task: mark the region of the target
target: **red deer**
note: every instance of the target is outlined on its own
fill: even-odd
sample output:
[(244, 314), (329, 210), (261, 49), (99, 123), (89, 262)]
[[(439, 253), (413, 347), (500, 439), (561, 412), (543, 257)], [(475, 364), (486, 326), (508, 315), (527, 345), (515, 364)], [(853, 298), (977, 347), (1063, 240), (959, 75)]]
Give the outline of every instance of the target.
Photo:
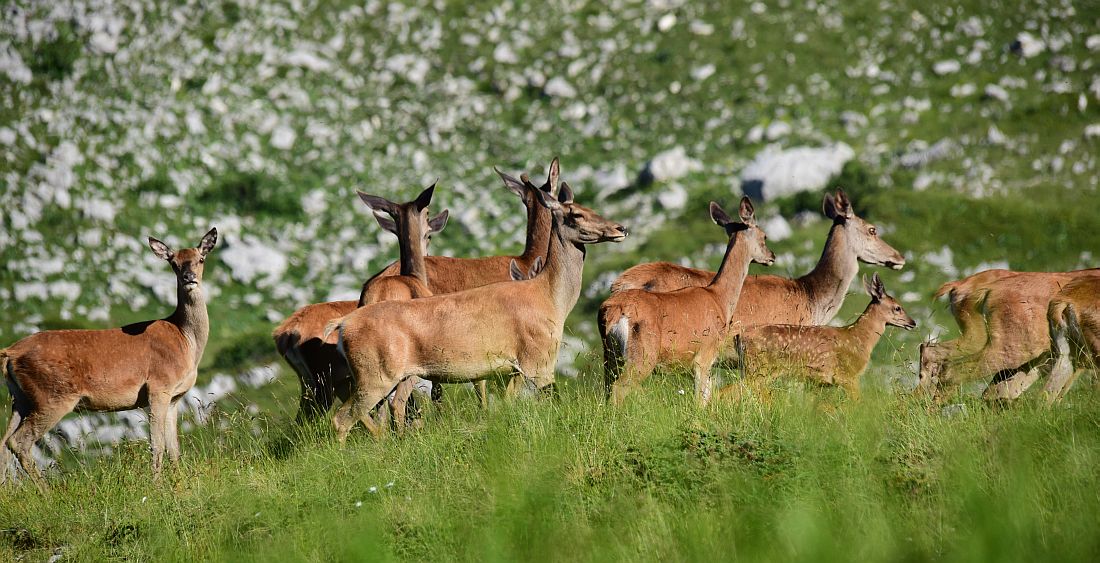
[[(305, 306), (294, 313), (275, 330), (273, 335), (278, 351), (298, 375), (302, 388), (298, 417), (299, 422), (313, 419), (330, 409), (336, 397), (346, 400), (350, 393), (351, 382), (343, 359), (335, 349), (335, 342), (324, 339), (325, 328), (329, 323), (354, 311), (360, 304), (356, 301), (339, 301)], [(520, 196), (527, 210), (527, 235), (524, 253), (517, 257), (501, 256), (465, 259), (426, 255), (424, 263), (429, 288), (433, 294), (448, 293), (510, 279), (509, 264), (514, 258), (521, 268), (530, 268), (536, 258), (541, 258), (549, 242), (550, 213), (538, 204), (534, 191), (552, 192), (560, 181), (558, 159), (553, 160), (546, 183), (541, 188), (533, 185), (524, 175), (521, 181), (497, 170), (507, 188)], [(361, 300), (367, 293), (368, 287), (377, 280), (400, 274), (400, 262), (395, 262), (365, 282)], [(477, 389), (483, 395), (485, 385), (479, 385)]]
[(147, 321), (107, 330), (61, 330), (40, 332), (27, 337), (0, 352), (0, 366), (13, 399), (12, 416), (0, 446), (0, 482), (7, 472), (12, 451), (23, 469), (41, 487), (45, 483), (32, 455), (33, 445), (71, 411), (117, 411), (149, 407), (153, 473), (160, 474), (164, 453), (174, 462), (178, 462), (177, 403), (194, 384), (209, 332), (207, 308), (201, 285), (205, 259), (217, 242), (217, 229), (210, 229), (197, 247), (175, 251), (159, 240), (149, 237), (149, 245), (157, 257), (169, 262), (176, 276), (177, 288), (177, 305), (173, 314), (161, 320)]
[[(748, 379), (786, 375), (805, 377), (818, 384), (843, 387), (850, 398), (860, 398), (860, 378), (868, 366), (872, 352), (888, 325), (911, 330), (917, 325), (892, 296), (888, 295), (880, 277), (875, 273), (870, 282), (864, 279), (864, 288), (872, 299), (863, 313), (854, 323), (844, 327), (780, 325), (759, 325), (746, 329), (740, 336), (739, 344), (740, 364)], [(724, 394), (736, 389), (737, 383), (722, 390)]]
[(766, 235), (756, 226), (752, 202), (746, 197), (741, 200), (739, 213), (741, 222), (734, 221), (716, 202), (710, 202), (710, 215), (714, 222), (726, 230), (729, 240), (721, 266), (708, 285), (682, 288), (667, 292), (651, 292), (637, 289), (616, 292), (600, 306), (598, 319), (599, 329), (603, 341), (605, 380), (608, 395), (615, 404), (621, 403), (629, 392), (644, 381), (658, 365), (690, 365), (694, 376), (696, 401), (705, 406), (711, 394), (710, 370), (723, 344), (751, 262), (771, 265), (776, 258), (766, 245)]
[[(388, 300), (405, 300), (432, 295), (427, 284), (424, 257), (433, 235), (443, 229), (448, 219), (448, 210), (433, 218), (429, 218), (428, 207), (434, 194), (435, 183), (411, 201), (400, 205), (381, 197), (359, 192), (359, 197), (372, 211), (380, 227), (398, 237), (401, 269), (401, 275), (374, 278), (365, 286), (359, 302), (367, 304)], [(334, 395), (346, 399), (350, 394), (350, 380), (345, 363), (337, 350), (335, 342), (324, 338), (324, 326), (320, 327), (317, 337), (298, 344), (302, 328), (313, 323), (319, 324), (324, 315), (347, 309), (345, 315), (355, 309), (355, 302), (348, 308), (338, 302), (311, 305), (300, 309), (275, 330), (274, 336), (280, 351), (291, 365), (297, 369), (302, 390), (299, 413), (300, 418), (315, 415), (317, 409), (332, 402)], [(395, 415), (395, 422), (404, 422), (404, 412)], [(405, 407), (403, 401), (393, 407)], [(312, 370), (319, 364), (321, 369), (317, 371)]]
[[(816, 267), (809, 273), (795, 280), (773, 275), (753, 275), (746, 278), (737, 308), (732, 318), (735, 332), (744, 327), (762, 324), (827, 325), (840, 310), (849, 287), (858, 274), (858, 261), (900, 270), (906, 262), (903, 256), (879, 237), (878, 228), (856, 215), (844, 191), (837, 189), (835, 196), (827, 193), (823, 201), (823, 213), (833, 221), (822, 255)], [(613, 293), (632, 289), (665, 292), (683, 287), (708, 285), (716, 272), (684, 267), (666, 262), (640, 264), (627, 270), (611, 285)]]
[(1002, 270), (983, 272), (942, 286), (936, 296), (950, 296), (952, 308), (963, 332), (959, 339), (942, 343), (925, 343), (921, 348), (920, 371), (918, 389), (933, 391), (935, 396), (943, 397), (969, 381), (993, 380), (984, 394), (987, 399), (1010, 399), (1016, 397), (1040, 377), (1049, 359), (1051, 340), (1048, 316), (1051, 299), (1073, 280), (1100, 276), (1100, 269), (1066, 272), (1017, 272)]
[[(627, 229), (576, 203), (568, 186), (562, 183), (558, 200), (542, 191), (536, 192), (540, 203), (552, 212), (552, 232), (543, 269), (534, 279), (492, 284), (460, 292), (409, 301), (385, 302), (364, 307), (347, 316), (339, 326), (339, 340), (356, 382), (354, 396), (340, 407), (332, 420), (342, 444), (354, 424), (361, 421), (373, 435), (380, 436), (382, 431), (369, 416), (369, 411), (403, 380), (413, 375), (443, 383), (457, 383), (480, 380), (495, 374), (512, 373), (540, 391), (554, 383), (554, 370), (566, 317), (579, 298), (586, 245), (625, 239)], [(512, 394), (516, 391), (517, 378), (513, 378)]]

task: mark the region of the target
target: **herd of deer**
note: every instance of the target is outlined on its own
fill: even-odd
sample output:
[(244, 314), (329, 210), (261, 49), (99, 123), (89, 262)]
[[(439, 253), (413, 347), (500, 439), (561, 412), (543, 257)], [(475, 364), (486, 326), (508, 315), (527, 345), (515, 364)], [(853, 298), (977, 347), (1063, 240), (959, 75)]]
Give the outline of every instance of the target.
[[(400, 259), (365, 281), (359, 300), (308, 305), (295, 312), (273, 332), (276, 347), (301, 380), (299, 420), (314, 419), (342, 400), (333, 420), (341, 444), (359, 421), (374, 435), (405, 429), (412, 390), (429, 381), (433, 399), (439, 399), (440, 384), (473, 382), (482, 407), (488, 406), (486, 377), (508, 376), (507, 394), (551, 388), (566, 317), (579, 299), (586, 245), (624, 240), (628, 229), (575, 202), (555, 159), (544, 185), (496, 172), (527, 208), (526, 244), (522, 255), (470, 259), (426, 255), (431, 237), (447, 225), (448, 211), (432, 216), (428, 211), (435, 185), (403, 204), (359, 192), (382, 228), (398, 236)], [(608, 399), (617, 405), (658, 367), (687, 367), (694, 376), (696, 401), (705, 406), (713, 396), (712, 365), (719, 359), (741, 368), (744, 377), (718, 394), (740, 396), (744, 383), (789, 375), (844, 388), (849, 396), (858, 397), (860, 376), (887, 324), (911, 330), (916, 325), (875, 274), (863, 283), (872, 301), (850, 326), (831, 327), (861, 262), (901, 270), (906, 259), (879, 237), (878, 228), (856, 215), (844, 191), (824, 197), (823, 210), (832, 223), (821, 259), (811, 272), (795, 280), (771, 275), (747, 276), (751, 262), (769, 265), (775, 261), (748, 197), (741, 200), (736, 219), (712, 201), (709, 215), (729, 239), (717, 273), (666, 263), (639, 264), (625, 271), (614, 283), (598, 315)], [(13, 401), (12, 415), (0, 446), (0, 484), (14, 473), (10, 455), (40, 486), (44, 484), (31, 452), (35, 442), (73, 410), (113, 411), (148, 407), (154, 473), (160, 472), (165, 452), (174, 463), (179, 458), (176, 405), (194, 383), (210, 329), (201, 285), (204, 261), (217, 242), (217, 231), (211, 228), (197, 247), (175, 251), (154, 237), (148, 240), (154, 254), (170, 263), (177, 277), (177, 308), (169, 317), (106, 330), (57, 330), (33, 334), (0, 351), (0, 365)], [(958, 340), (921, 345), (918, 389), (930, 389), (938, 398), (967, 381), (988, 380), (987, 398), (1015, 398), (1046, 373), (1048, 400), (1061, 398), (1080, 370), (1100, 365), (1100, 268), (1064, 273), (1029, 273), (992, 269), (943, 286), (936, 295), (947, 296), (962, 333)]]

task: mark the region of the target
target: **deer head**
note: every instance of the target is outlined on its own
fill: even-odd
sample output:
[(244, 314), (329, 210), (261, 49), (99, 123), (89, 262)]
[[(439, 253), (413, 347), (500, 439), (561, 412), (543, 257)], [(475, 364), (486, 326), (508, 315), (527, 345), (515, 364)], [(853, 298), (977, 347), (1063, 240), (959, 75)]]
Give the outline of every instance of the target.
[(541, 190), (536, 191), (540, 204), (551, 210), (555, 224), (558, 228), (559, 236), (565, 242), (577, 245), (585, 245), (609, 241), (619, 242), (625, 239), (628, 233), (626, 227), (603, 217), (594, 211), (573, 201), (573, 192), (567, 183), (562, 181), (557, 199)]
[(429, 218), (428, 209), (437, 183), (433, 183), (410, 202), (399, 204), (378, 196), (357, 192), (362, 201), (371, 209), (379, 225), (385, 230), (396, 235), (401, 241), (419, 242), (422, 256), (427, 255), (428, 247), (433, 234), (443, 231), (449, 216), (449, 210), (445, 210), (434, 217)]
[(916, 323), (893, 297), (887, 294), (883, 283), (876, 272), (869, 281), (865, 276), (863, 282), (865, 289), (872, 299), (869, 308), (873, 308), (884, 317), (887, 325), (896, 326), (907, 330), (911, 330), (916, 327)]
[(855, 253), (859, 261), (870, 264), (884, 266), (897, 270), (901, 270), (905, 263), (904, 257), (896, 250), (879, 237), (877, 227), (861, 218), (855, 214), (848, 198), (842, 189), (837, 189), (835, 195), (826, 193), (823, 202), (823, 212), (829, 219), (833, 220), (835, 225), (841, 226), (848, 243)]
[(739, 211), (740, 222), (733, 219), (724, 211), (718, 203), (711, 201), (709, 207), (711, 217), (714, 222), (725, 229), (728, 237), (732, 239), (736, 233), (741, 233), (739, 241), (749, 246), (751, 261), (769, 266), (775, 262), (776, 258), (774, 254), (766, 245), (766, 234), (757, 225), (755, 219), (754, 208), (749, 198), (745, 195), (740, 202)]
[(175, 272), (178, 286), (189, 293), (200, 287), (203, 275), (205, 258), (214, 247), (217, 241), (217, 233), (216, 228), (212, 228), (203, 236), (198, 247), (173, 251), (168, 245), (153, 237), (148, 237), (149, 246), (157, 257), (169, 262)]

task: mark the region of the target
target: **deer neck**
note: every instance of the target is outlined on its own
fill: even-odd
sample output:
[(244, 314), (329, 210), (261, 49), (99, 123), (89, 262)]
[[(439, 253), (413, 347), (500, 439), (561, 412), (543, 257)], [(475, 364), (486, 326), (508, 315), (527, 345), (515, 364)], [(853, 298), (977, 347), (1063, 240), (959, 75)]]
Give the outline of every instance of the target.
[(544, 255), (550, 242), (551, 233), (553, 229), (553, 219), (551, 213), (536, 201), (527, 206), (527, 228), (525, 246), (521, 257), (526, 265), (536, 258)]
[(845, 298), (848, 288), (858, 274), (858, 260), (855, 252), (847, 240), (843, 224), (834, 224), (829, 233), (821, 258), (813, 270), (798, 280), (803, 285), (809, 298), (813, 317), (813, 324), (825, 324), (837, 314)]
[(563, 237), (556, 224), (554, 224), (546, 254), (546, 265), (538, 279), (546, 278), (550, 293), (561, 319), (565, 318), (578, 301), (581, 288), (583, 268), (586, 253), (585, 246), (566, 241)]
[(713, 291), (726, 308), (726, 319), (731, 318), (735, 310), (751, 261), (747, 244), (738, 244), (743, 232), (738, 232), (731, 238), (719, 269), (708, 287)]
[(848, 327), (851, 333), (858, 341), (864, 357), (869, 358), (872, 351), (885, 331), (886, 327), (886, 319), (880, 312), (875, 303), (871, 303), (854, 323)]
[(209, 335), (209, 322), (204, 292), (201, 286), (193, 291), (188, 291), (178, 284), (177, 289), (177, 307), (171, 316), (165, 320), (177, 326), (190, 343), (194, 352), (194, 366), (198, 366), (203, 354)]
[(419, 236), (409, 232), (403, 232), (399, 239), (399, 253), (400, 275), (405, 276), (413, 277), (427, 285), (427, 279), (424, 255), (422, 251), (422, 244)]

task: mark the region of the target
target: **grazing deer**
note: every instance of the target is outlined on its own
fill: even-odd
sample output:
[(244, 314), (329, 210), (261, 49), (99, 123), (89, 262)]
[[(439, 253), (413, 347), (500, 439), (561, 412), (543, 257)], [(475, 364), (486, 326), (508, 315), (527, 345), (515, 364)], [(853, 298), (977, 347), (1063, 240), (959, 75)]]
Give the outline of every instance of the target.
[[(773, 275), (753, 275), (746, 279), (732, 320), (735, 332), (744, 327), (762, 324), (823, 325), (829, 323), (840, 310), (849, 287), (857, 275), (860, 261), (900, 270), (906, 262), (901, 254), (880, 238), (876, 227), (855, 214), (844, 190), (837, 189), (836, 194), (826, 194), (823, 201), (823, 213), (833, 221), (820, 261), (811, 272), (795, 280)], [(685, 267), (665, 262), (638, 265), (626, 270), (612, 285), (612, 293), (634, 289), (665, 293), (682, 287), (705, 286), (714, 278), (715, 272)]]
[[(279, 351), (295, 369), (301, 385), (299, 420), (324, 412), (331, 405), (335, 395), (344, 400), (351, 394), (351, 382), (346, 365), (334, 342), (327, 339), (321, 321), (329, 314), (344, 313), (327, 320), (326, 325), (356, 309), (356, 301), (349, 308), (343, 302), (313, 304), (301, 308), (279, 326), (273, 333)], [(383, 229), (398, 237), (401, 275), (373, 279), (364, 288), (359, 303), (368, 304), (386, 300), (407, 300), (431, 295), (427, 282), (424, 258), (433, 235), (445, 227), (448, 217), (447, 209), (434, 217), (429, 218), (428, 207), (434, 194), (435, 183), (410, 202), (399, 204), (378, 196), (357, 192), (361, 200), (371, 209), (376, 220)], [(313, 338), (301, 341), (304, 334), (316, 334)], [(403, 412), (394, 419), (404, 422)]]
[(604, 352), (605, 382), (610, 399), (618, 405), (634, 387), (641, 384), (658, 365), (691, 365), (695, 382), (695, 397), (701, 405), (707, 405), (711, 392), (710, 370), (727, 335), (731, 317), (736, 307), (751, 261), (768, 265), (773, 264), (776, 256), (766, 247), (766, 234), (756, 226), (752, 202), (745, 196), (740, 203), (740, 223), (734, 220), (715, 202), (710, 202), (710, 216), (715, 223), (725, 229), (729, 240), (721, 266), (708, 285), (687, 287), (667, 292), (628, 290), (615, 293), (600, 306), (598, 321)]
[[(351, 381), (346, 370), (346, 364), (332, 342), (325, 342), (325, 328), (330, 322), (354, 311), (360, 304), (356, 301), (339, 301), (304, 306), (275, 329), (273, 335), (278, 351), (297, 374), (303, 386), (298, 417), (299, 422), (313, 419), (330, 409), (336, 396), (345, 401), (350, 394)], [(497, 171), (507, 188), (521, 197), (528, 215), (526, 243), (523, 253), (517, 257), (501, 256), (466, 259), (426, 255), (424, 266), (429, 288), (433, 294), (449, 293), (510, 279), (509, 264), (514, 258), (522, 269), (530, 268), (536, 258), (541, 258), (549, 242), (550, 212), (537, 203), (536, 191), (552, 192), (559, 183), (559, 166), (556, 157), (551, 164), (546, 183), (540, 187), (533, 186), (524, 174), (521, 180)], [(399, 275), (401, 262), (395, 262), (365, 282), (361, 301), (367, 289), (376, 279)], [(478, 391), (484, 393), (485, 384), (479, 384)]]
[(1086, 369), (1097, 370), (1100, 366), (1100, 277), (1086, 277), (1071, 281), (1052, 299), (1048, 311), (1048, 321), (1050, 325), (1052, 365), (1050, 377), (1045, 387), (1046, 400), (1051, 403), (1063, 397), (1081, 371)]
[[(893, 297), (888, 294), (877, 272), (869, 282), (864, 278), (864, 286), (871, 300), (864, 312), (854, 323), (844, 327), (780, 325), (759, 325), (747, 329), (741, 334), (737, 346), (743, 371), (752, 377), (788, 374), (805, 377), (818, 384), (843, 387), (850, 398), (858, 398), (860, 394), (860, 378), (868, 366), (872, 352), (888, 325), (912, 330), (917, 324)], [(729, 386), (721, 392), (726, 395), (735, 386)]]
[[(502, 372), (522, 376), (528, 384), (542, 391), (554, 382), (554, 370), (566, 317), (579, 298), (586, 245), (625, 239), (627, 229), (576, 203), (568, 186), (563, 183), (557, 200), (541, 191), (536, 192), (540, 203), (552, 212), (552, 232), (543, 270), (535, 279), (492, 284), (460, 292), (407, 301), (385, 302), (364, 307), (347, 316), (339, 325), (339, 340), (356, 382), (354, 396), (341, 406), (332, 420), (342, 444), (352, 427), (360, 420), (374, 436), (381, 436), (381, 429), (368, 417), (369, 411), (403, 380), (413, 375), (443, 383), (476, 381)], [(510, 388), (514, 394), (516, 378)]]
[(982, 273), (944, 285), (935, 295), (950, 295), (952, 307), (963, 333), (956, 341), (922, 344), (918, 390), (933, 391), (935, 396), (943, 397), (969, 381), (993, 380), (985, 392), (986, 399), (1011, 399), (1017, 397), (1041, 376), (1050, 357), (1051, 339), (1048, 316), (1051, 299), (1065, 286), (1076, 279), (1100, 276), (1100, 269), (1066, 272), (1015, 272), (1002, 270)]
[(198, 247), (174, 251), (164, 243), (150, 236), (149, 244), (156, 256), (169, 262), (177, 278), (177, 305), (174, 313), (165, 319), (142, 322), (107, 330), (61, 330), (40, 332), (22, 339), (0, 353), (0, 366), (13, 399), (12, 416), (0, 446), (0, 483), (4, 480), (9, 466), (10, 452), (14, 453), (24, 471), (41, 487), (45, 483), (32, 455), (32, 446), (68, 413), (74, 411), (117, 411), (148, 407), (153, 473), (159, 474), (165, 452), (173, 462), (178, 461), (177, 404), (196, 381), (197, 371), (209, 334), (207, 308), (201, 285), (205, 259), (217, 242), (217, 229), (211, 229), (202, 239)]

